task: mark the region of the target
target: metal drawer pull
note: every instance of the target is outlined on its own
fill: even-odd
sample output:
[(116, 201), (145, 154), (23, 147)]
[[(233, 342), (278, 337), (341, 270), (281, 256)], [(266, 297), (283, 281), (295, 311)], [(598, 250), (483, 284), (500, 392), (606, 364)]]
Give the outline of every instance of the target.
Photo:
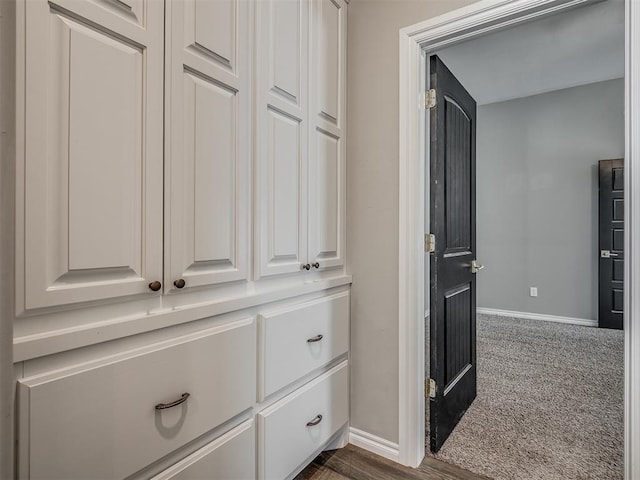
[(157, 404), (155, 407), (156, 410), (159, 410), (166, 409), (174, 407), (183, 403), (190, 397), (190, 393), (183, 393), (180, 399), (177, 400), (170, 403), (162, 404), (164, 403)]
[(307, 427), (315, 426), (319, 424), (322, 420), (322, 415), (318, 414), (314, 419), (306, 424)]
[(318, 342), (318, 341), (322, 340), (323, 336), (324, 335), (320, 334), (308, 339), (307, 342), (310, 343)]

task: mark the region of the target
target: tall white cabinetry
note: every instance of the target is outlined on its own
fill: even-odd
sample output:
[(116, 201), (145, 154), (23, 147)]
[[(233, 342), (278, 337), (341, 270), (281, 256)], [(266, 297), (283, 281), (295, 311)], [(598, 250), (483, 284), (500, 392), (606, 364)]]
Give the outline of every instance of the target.
[(149, 292), (149, 283), (162, 279), (163, 113), (163, 6), (161, 2), (132, 0), (126, 2), (58, 0), (54, 2), (35, 1), (19, 2), (26, 19), (23, 41), (24, 89), (24, 132), (23, 195), (19, 195), (18, 230), (25, 235), (18, 245), (24, 249), (18, 271), (24, 278), (17, 287), (24, 290), (17, 300), (26, 310), (122, 297)]
[(166, 164), (166, 254), (165, 289), (210, 285), (247, 279), (249, 272), (249, 204), (251, 196), (250, 158), (251, 150), (250, 30), (249, 15), (250, 3), (246, 0), (169, 2), (168, 25), (167, 79), (170, 86), (167, 90), (165, 144), (169, 153)]
[(34, 0), (17, 2), (16, 306), (14, 352), (18, 384), (18, 477), (22, 479), (85, 478), (125, 479), (290, 479), (324, 448), (344, 446), (348, 425), (349, 276), (345, 270), (345, 167), (346, 3), (342, 0)]
[(309, 171), (308, 189), (309, 193), (309, 259), (312, 264), (319, 264), (321, 268), (339, 267), (344, 265), (346, 214), (345, 206), (346, 148), (345, 136), (346, 130), (346, 55), (347, 11), (345, 0), (313, 0), (311, 40), (312, 61), (314, 66), (311, 78), (311, 95)]
[(258, 2), (257, 19), (257, 126), (257, 213), (256, 217), (259, 246), (255, 269), (261, 277), (340, 267), (344, 266), (345, 192), (345, 144), (346, 30), (346, 4), (339, 0), (265, 0)]

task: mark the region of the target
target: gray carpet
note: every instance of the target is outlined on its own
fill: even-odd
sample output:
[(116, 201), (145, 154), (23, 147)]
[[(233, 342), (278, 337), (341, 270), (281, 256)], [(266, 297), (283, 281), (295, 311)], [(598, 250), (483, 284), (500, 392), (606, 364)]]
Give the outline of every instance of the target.
[(474, 472), (500, 480), (523, 479), (565, 480), (578, 479), (623, 479), (623, 399), (624, 380), (623, 363), (623, 332), (539, 321), (516, 319), (478, 314), (478, 394), (475, 401), (436, 457)]

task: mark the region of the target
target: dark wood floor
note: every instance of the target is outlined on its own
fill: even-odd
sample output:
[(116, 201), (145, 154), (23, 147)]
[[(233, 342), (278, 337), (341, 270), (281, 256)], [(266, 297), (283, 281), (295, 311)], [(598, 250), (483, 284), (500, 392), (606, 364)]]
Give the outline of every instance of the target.
[(409, 480), (487, 480), (487, 477), (483, 477), (427, 456), (418, 469), (414, 469), (402, 466), (352, 445), (349, 445), (342, 449), (322, 453), (293, 480), (388, 480), (392, 479)]

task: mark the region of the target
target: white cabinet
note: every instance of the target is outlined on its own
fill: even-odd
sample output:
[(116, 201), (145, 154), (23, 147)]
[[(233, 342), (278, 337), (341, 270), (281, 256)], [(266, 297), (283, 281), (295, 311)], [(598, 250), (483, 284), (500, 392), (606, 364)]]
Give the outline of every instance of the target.
[[(16, 2), (17, 62), (16, 311), (14, 352), (19, 382), (19, 478), (117, 478), (194, 479), (209, 475), (238, 479), (291, 477), (314, 455), (338, 438), (348, 423), (349, 276), (345, 273), (345, 155), (346, 3), (342, 0), (33, 0)], [(166, 409), (153, 406), (185, 400)]]
[(266, 310), (258, 314), (258, 335), (259, 343), (258, 370), (259, 400), (273, 402), (257, 414), (258, 436), (258, 479), (263, 480), (280, 480), (292, 478), (309, 461), (337, 435), (343, 434), (349, 419), (348, 397), (349, 291), (342, 291), (309, 301)]
[(345, 134), (346, 112), (346, 40), (347, 8), (344, 0), (312, 0), (311, 57), (312, 65), (310, 77), (311, 83), (311, 103), (309, 149), (309, 264), (320, 264), (321, 268), (340, 266), (344, 264), (346, 216), (345, 204), (346, 154)]
[(55, 0), (24, 2), (26, 20), (24, 65), (25, 69), (24, 163), (19, 170), (23, 177), (22, 215), (18, 214), (19, 230), (24, 232), (23, 252), (24, 297), (21, 302), (28, 309), (119, 297), (149, 292), (148, 283), (162, 278), (163, 58), (163, 6), (161, 2), (134, 0), (115, 2)]
[(347, 352), (349, 343), (349, 292), (343, 292), (282, 310), (259, 314), (260, 339), (259, 354), (260, 373), (259, 380), (259, 399), (262, 400)]
[(257, 172), (256, 230), (258, 246), (256, 268), (258, 277), (343, 266), (344, 262), (345, 214), (345, 144), (344, 139), (346, 71), (346, 4), (340, 1), (324, 0), (266, 0), (257, 3), (257, 94), (256, 117), (258, 129), (256, 158)]
[(307, 157), (308, 119), (308, 44), (309, 0), (261, 0), (256, 3), (256, 77), (257, 91), (256, 118), (257, 123), (256, 176), (257, 180), (256, 225), (258, 249), (256, 267), (258, 277), (301, 271), (301, 265), (307, 263), (307, 192), (306, 188), (308, 163)]
[(213, 479), (236, 480), (248, 480), (255, 479), (256, 474), (255, 455), (255, 429), (253, 420), (249, 420), (209, 444), (160, 474), (152, 478), (152, 480), (198, 480)]
[(264, 480), (282, 480), (287, 478), (324, 444), (342, 427), (348, 422), (349, 407), (348, 398), (348, 364), (343, 362), (262, 412), (258, 416), (258, 423), (260, 431), (259, 446), (259, 479)]
[(251, 187), (249, 172), (251, 148), (250, 86), (249, 11), (250, 3), (245, 0), (226, 0), (206, 1), (187, 0), (168, 2), (167, 7), (167, 24), (171, 33), (167, 43), (166, 151), (165, 242), (166, 255), (165, 290), (175, 290), (184, 281), (186, 288), (247, 279), (249, 251), (249, 206)]
[(26, 32), (25, 55), (24, 205), (18, 217), (24, 224), (24, 267), (23, 274), (24, 296), (18, 303), (26, 310), (144, 294), (150, 296), (164, 285), (164, 292), (248, 279), (250, 254), (251, 144), (251, 91), (250, 2), (245, 0), (173, 1), (162, 2), (153, 0), (119, 1), (36, 0), (24, 3)]
[[(22, 431), (20, 450), (22, 477), (32, 479), (123, 479), (251, 407), (255, 400), (256, 357), (255, 352), (255, 322), (249, 318), (128, 352), (115, 359), (109, 358), (22, 381), (19, 392), (20, 411), (28, 418)], [(185, 400), (172, 408), (166, 405), (179, 400)], [(160, 403), (169, 408), (159, 408)]]

